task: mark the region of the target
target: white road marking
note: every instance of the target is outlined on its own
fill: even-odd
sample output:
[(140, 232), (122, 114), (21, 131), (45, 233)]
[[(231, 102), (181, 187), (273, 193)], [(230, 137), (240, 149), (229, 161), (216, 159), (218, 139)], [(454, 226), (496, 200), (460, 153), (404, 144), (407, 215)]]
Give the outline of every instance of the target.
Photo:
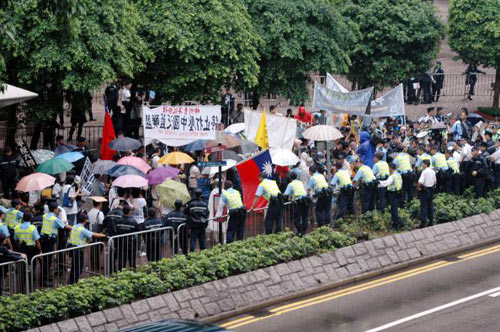
[(373, 329), (368, 330), (365, 332), (376, 332), (388, 329), (390, 328), (407, 322), (439, 311), (444, 310), (457, 305), (476, 299), (483, 296), (490, 295), (490, 296), (494, 295), (499, 296), (500, 294), (500, 287), (492, 289), (451, 302), (431, 309), (421, 312), (411, 316), (406, 317)]
[(498, 293), (490, 294), (489, 296), (494, 298), (500, 296), (500, 292), (496, 292)]

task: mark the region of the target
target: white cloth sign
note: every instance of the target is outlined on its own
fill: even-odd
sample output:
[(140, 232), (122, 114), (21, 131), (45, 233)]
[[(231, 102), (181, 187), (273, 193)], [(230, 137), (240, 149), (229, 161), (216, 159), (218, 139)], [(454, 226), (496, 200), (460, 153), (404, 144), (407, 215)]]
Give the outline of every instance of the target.
[[(266, 114), (267, 135), (270, 148), (282, 148), (290, 150), (292, 149), (296, 136), (297, 128), (297, 121), (294, 119), (281, 116), (275, 116), (270, 114)], [(262, 112), (251, 111), (249, 110), (244, 110), (245, 132), (249, 140), (254, 141), (260, 122), (262, 116)]]
[(168, 106), (164, 105), (152, 109), (143, 105), (143, 123), (145, 146), (155, 139), (169, 146), (178, 146), (188, 144), (193, 141), (199, 139), (212, 140), (216, 140), (216, 126), (221, 120), (221, 109), (220, 105), (175, 106)]
[(344, 93), (348, 93), (350, 91), (342, 85), (329, 73), (326, 74), (326, 79), (325, 86), (329, 89), (335, 91)]
[(403, 85), (399, 83), (399, 85), (382, 96), (372, 101), (371, 104), (370, 114), (364, 115), (371, 118), (380, 117), (386, 117), (403, 116), (405, 115), (404, 100)]
[(95, 178), (93, 173), (92, 172), (92, 164), (89, 158), (87, 157), (84, 164), (80, 177), (82, 182), (82, 184), (81, 188), (84, 195), (90, 195)]

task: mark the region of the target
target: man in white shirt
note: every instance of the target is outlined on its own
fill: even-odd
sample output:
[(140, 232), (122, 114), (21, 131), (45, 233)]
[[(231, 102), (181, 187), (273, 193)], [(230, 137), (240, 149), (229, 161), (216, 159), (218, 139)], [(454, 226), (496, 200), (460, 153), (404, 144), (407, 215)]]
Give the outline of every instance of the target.
[(151, 157), (151, 162), (153, 169), (155, 169), (159, 167), (164, 166), (160, 164), (157, 162), (160, 160), (161, 156), (161, 149), (160, 147), (156, 147)]
[[(468, 144), (467, 139), (465, 138), (461, 138), (460, 143), (461, 148), (460, 151), (460, 169), (461, 173), (466, 174), (470, 174), (472, 165), (471, 161), (472, 157), (471, 155), (472, 151), (472, 146)], [(469, 176), (464, 176), (462, 180), (461, 189), (461, 194), (468, 187), (472, 184), (472, 180)]]
[(93, 207), (88, 213), (89, 222), (90, 230), (93, 232), (102, 232), (102, 227), (104, 218), (104, 213), (101, 211), (102, 207), (102, 202), (94, 200), (93, 201)]
[[(424, 169), (423, 170), (418, 181), (418, 189), (420, 192), (420, 215), (421, 223), (419, 227), (420, 228), (426, 227), (428, 225), (430, 226), (434, 224), (434, 207), (433, 202), (434, 188), (437, 182), (436, 175), (435, 171), (430, 167), (430, 160), (423, 160), (422, 164)], [(430, 222), (427, 225), (427, 220)]]

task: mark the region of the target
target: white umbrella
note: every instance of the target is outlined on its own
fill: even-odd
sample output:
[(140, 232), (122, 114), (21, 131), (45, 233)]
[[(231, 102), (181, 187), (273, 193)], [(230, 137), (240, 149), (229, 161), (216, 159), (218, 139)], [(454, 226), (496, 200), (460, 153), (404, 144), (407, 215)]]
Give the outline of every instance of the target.
[(291, 151), (286, 149), (278, 148), (271, 148), (270, 151), (272, 162), (274, 165), (283, 166), (290, 166), (295, 165), (301, 160)]
[(0, 108), (25, 101), (34, 98), (39, 95), (30, 91), (13, 86), (8, 84), (4, 84), (3, 89), (0, 93)]
[(302, 136), (307, 139), (315, 141), (330, 141), (339, 139), (343, 137), (342, 133), (336, 128), (332, 126), (324, 125), (318, 125), (311, 127), (306, 130), (302, 133)]
[(245, 130), (245, 123), (236, 123), (229, 126), (224, 131), (232, 134), (236, 134), (241, 132)]
[[(213, 167), (205, 167), (202, 172), (202, 174), (209, 175), (209, 177), (211, 177), (218, 173), (219, 167), (217, 166)], [(222, 167), (222, 171), (225, 171), (231, 168), (236, 165), (237, 162), (235, 160), (229, 159), (224, 161), (226, 161), (226, 166), (224, 166)]]

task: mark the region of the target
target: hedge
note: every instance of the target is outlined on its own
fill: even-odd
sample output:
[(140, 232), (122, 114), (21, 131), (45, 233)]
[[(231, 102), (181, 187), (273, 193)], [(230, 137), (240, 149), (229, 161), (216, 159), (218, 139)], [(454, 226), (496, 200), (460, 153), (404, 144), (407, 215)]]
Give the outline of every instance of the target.
[(134, 270), (125, 270), (108, 277), (92, 277), (80, 280), (77, 284), (48, 290), (37, 291), (29, 295), (21, 294), (0, 298), (0, 331), (18, 331), (44, 325), (133, 302), (140, 299), (197, 285), (234, 275), (318, 254), (354, 244), (356, 239), (322, 226), (304, 237), (297, 237), (291, 232), (269, 235), (263, 235), (224, 245), (219, 245), (199, 253), (191, 253), (186, 256), (182, 255), (141, 266)]

